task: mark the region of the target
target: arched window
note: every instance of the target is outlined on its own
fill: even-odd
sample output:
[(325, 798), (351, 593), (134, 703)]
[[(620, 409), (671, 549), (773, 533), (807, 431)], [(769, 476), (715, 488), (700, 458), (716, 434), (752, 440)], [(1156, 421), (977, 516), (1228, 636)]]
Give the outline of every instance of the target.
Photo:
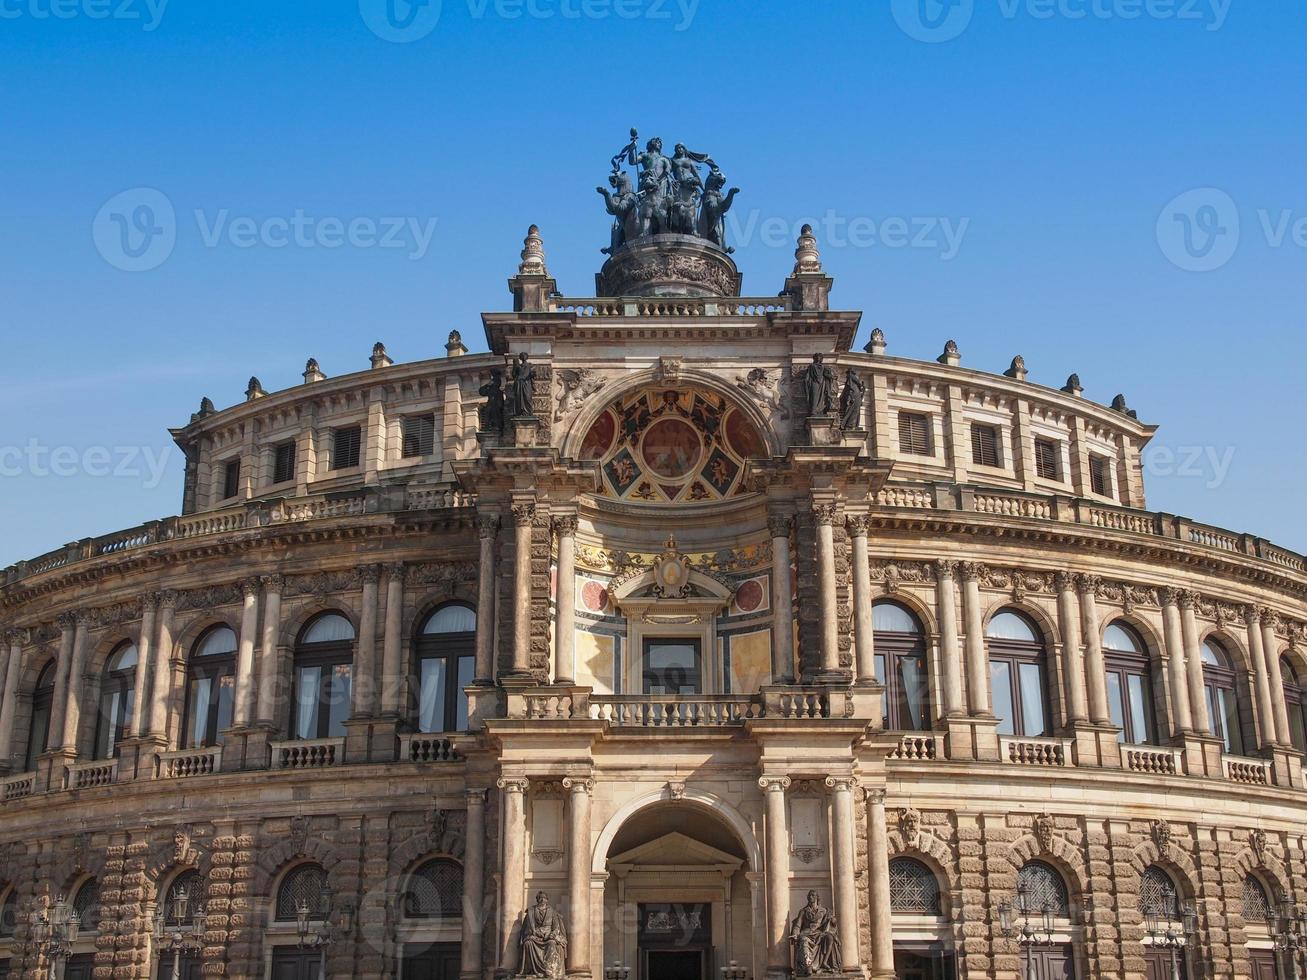
[(292, 735), (298, 739), (340, 738), (345, 734), (344, 723), (351, 711), (352, 672), (354, 629), (348, 619), (337, 613), (327, 613), (314, 618), (303, 630), (295, 648)]
[(462, 916), (463, 868), (456, 862), (446, 858), (436, 858), (423, 863), (408, 876), (403, 898), (403, 912), (407, 919), (456, 919)]
[(1006, 609), (993, 616), (986, 631), (991, 672), (994, 711), (999, 719), (998, 734), (1031, 737), (1050, 735), (1052, 731), (1048, 701), (1046, 647), (1041, 633), (1026, 615)]
[(278, 922), (296, 922), (300, 908), (307, 908), (309, 920), (324, 921), (330, 909), (330, 895), (326, 871), (318, 864), (302, 864), (287, 872), (278, 890), (275, 905), (274, 920)]
[(1155, 722), (1151, 665), (1147, 648), (1136, 630), (1125, 622), (1117, 621), (1107, 627), (1102, 637), (1109, 704), (1112, 721), (1120, 730), (1119, 741), (1128, 744), (1157, 744), (1157, 730)]
[(165, 926), (169, 928), (180, 928), (192, 925), (196, 914), (206, 901), (204, 881), (199, 872), (192, 869), (183, 872), (175, 877), (168, 887), (163, 906)]
[(40, 671), (33, 694), (31, 719), (25, 764), (25, 771), (34, 771), (37, 757), (47, 750), (55, 681), (56, 663), (52, 661)]
[(904, 606), (891, 602), (879, 602), (873, 608), (873, 621), (876, 676), (886, 689), (884, 699), (884, 727), (889, 730), (908, 731), (928, 730), (931, 725), (931, 711), (924, 631), (916, 617)]
[(1145, 914), (1152, 913), (1160, 918), (1170, 921), (1178, 921), (1180, 916), (1178, 893), (1175, 883), (1167, 873), (1157, 866), (1151, 866), (1144, 871), (1141, 879), (1139, 901), (1139, 910)]
[(111, 655), (106, 664), (101, 685), (100, 705), (95, 746), (95, 759), (110, 759), (117, 755), (117, 743), (129, 735), (134, 709), (134, 682), (139, 659), (136, 646), (128, 642), (119, 646)]
[(215, 626), (203, 633), (192, 649), (188, 664), (188, 687), (184, 731), (188, 749), (222, 744), (225, 732), (232, 726), (233, 716), (237, 638), (233, 630), (225, 626)]
[(417, 683), (410, 686), (417, 698), (415, 724), (418, 731), (424, 733), (467, 730), (467, 700), (464, 690), (473, 680), (475, 661), (475, 640), (477, 624), (475, 611), (464, 604), (448, 604), (437, 609), (423, 622), (415, 646)]
[(1070, 918), (1069, 892), (1062, 876), (1053, 866), (1041, 861), (1029, 861), (1021, 869), (1018, 876), (1018, 893), (1019, 907), (1036, 914), (1048, 910), (1056, 918)]
[(889, 866), (891, 901), (891, 910), (895, 913), (917, 915), (940, 916), (942, 912), (941, 894), (938, 880), (929, 867), (914, 858), (901, 857), (891, 860)]
[(1284, 693), (1289, 718), (1292, 744), (1300, 753), (1307, 752), (1307, 695), (1303, 682), (1288, 656), (1281, 656), (1280, 662)]
[(1235, 672), (1233, 662), (1224, 647), (1214, 640), (1210, 639), (1203, 643), (1201, 652), (1211, 734), (1223, 741), (1227, 754), (1244, 755), (1243, 734)]
[(1244, 876), (1242, 892), (1242, 914), (1246, 922), (1252, 924), (1264, 924), (1269, 922), (1272, 916), (1273, 906), (1268, 890), (1254, 875), (1249, 874)]
[(98, 882), (92, 878), (85, 881), (79, 888), (76, 893), (72, 904), (73, 910), (78, 916), (79, 928), (82, 932), (92, 934), (98, 931), (100, 922), (100, 906), (98, 888)]
[(16, 887), (10, 887), (6, 893), (3, 901), (0, 905), (0, 939), (10, 939), (14, 937), (17, 927), (18, 905), (18, 895)]

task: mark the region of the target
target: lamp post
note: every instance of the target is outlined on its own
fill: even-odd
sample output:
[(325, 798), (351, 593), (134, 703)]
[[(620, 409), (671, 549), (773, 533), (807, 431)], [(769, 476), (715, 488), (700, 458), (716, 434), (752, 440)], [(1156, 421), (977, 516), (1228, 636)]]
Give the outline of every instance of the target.
[[(1036, 914), (1024, 888), (1018, 887), (1016, 907), (1005, 899), (1000, 902), (998, 909), (1001, 933), (1009, 940), (1015, 936), (1022, 952), (1023, 972), (1028, 980), (1037, 980), (1037, 973), (1032, 954), (1032, 947), (1044, 947), (1053, 945), (1053, 931), (1054, 909), (1048, 902)], [(1020, 924), (1015, 920), (1020, 917)], [(1039, 919), (1032, 918), (1037, 914)]]
[[(161, 903), (156, 913), (154, 924), (154, 938), (158, 946), (161, 962), (166, 948), (173, 953), (172, 980), (181, 980), (180, 964), (183, 953), (189, 951), (198, 952), (202, 950), (207, 921), (207, 915), (203, 903), (199, 904), (192, 915), (190, 908), (190, 898), (186, 887), (176, 888), (171, 898), (173, 920), (178, 924), (171, 926), (167, 924), (167, 901)], [(201, 894), (206, 889), (200, 888)]]
[(629, 967), (623, 966), (620, 960), (615, 960), (611, 966), (604, 970), (605, 980), (629, 980), (631, 971)]
[(296, 918), (299, 948), (319, 949), (319, 980), (326, 980), (326, 962), (327, 948), (342, 938), (349, 938), (353, 933), (354, 909), (349, 905), (343, 906), (333, 925), (333, 903), (330, 891), (324, 890), (321, 897), (322, 919), (315, 923), (312, 918), (313, 912), (306, 899), (300, 899), (296, 909)]
[(57, 980), (59, 962), (71, 955), (72, 945), (77, 940), (80, 926), (80, 915), (61, 894), (54, 905), (38, 913), (33, 924), (33, 939), (43, 957), (48, 960), (48, 980)]
[(1179, 950), (1188, 946), (1191, 940), (1195, 937), (1197, 929), (1197, 914), (1193, 904), (1188, 904), (1180, 913), (1178, 918), (1168, 915), (1164, 917), (1156, 904), (1145, 908), (1145, 922), (1147, 931), (1153, 946), (1169, 949), (1170, 953), (1172, 980), (1181, 980)]
[(748, 976), (748, 970), (744, 967), (740, 966), (737, 961), (731, 960), (728, 965), (721, 967), (722, 980), (747, 980)]
[(1303, 951), (1307, 949), (1307, 913), (1286, 897), (1272, 913), (1270, 923), (1276, 951), (1278, 956), (1286, 966), (1284, 972), (1287, 980), (1299, 980), (1299, 960)]

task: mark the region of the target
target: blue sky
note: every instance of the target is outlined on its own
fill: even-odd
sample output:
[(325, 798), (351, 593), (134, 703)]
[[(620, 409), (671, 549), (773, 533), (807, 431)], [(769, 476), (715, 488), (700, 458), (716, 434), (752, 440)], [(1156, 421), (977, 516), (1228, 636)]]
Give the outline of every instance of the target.
[[(590, 295), (609, 221), (595, 192), (630, 127), (712, 154), (741, 193), (732, 223), (747, 293), (774, 295), (793, 262), (793, 229), (815, 221), (838, 307), (864, 310), (863, 334), (880, 325), (894, 354), (932, 359), (952, 337), (968, 365), (1001, 372), (1020, 351), (1036, 380), (1059, 387), (1074, 370), (1096, 401), (1124, 392), (1145, 420), (1162, 424), (1148, 474), (1151, 507), (1250, 532), (1305, 551), (1302, 325), (1307, 304), (1307, 197), (1301, 175), (1307, 148), (1307, 7), (1294, 0), (842, 0), (452, 0), (412, 8), (402, 0), (293, 0), (0, 0), (0, 334), (0, 566), (82, 538), (178, 512), (182, 465), (167, 436), (208, 394), (221, 406), (238, 402), (252, 373), (270, 390), (296, 383), (310, 354), (332, 375), (363, 368), (378, 338), (399, 361), (438, 355), (451, 328), (484, 350), (479, 311), (507, 307), (507, 286), (528, 223), (542, 226), (551, 271), (569, 295)], [(116, 246), (109, 203), (144, 188), (174, 211), (172, 252), (145, 272)], [(55, 474), (47, 454), (65, 446)]]

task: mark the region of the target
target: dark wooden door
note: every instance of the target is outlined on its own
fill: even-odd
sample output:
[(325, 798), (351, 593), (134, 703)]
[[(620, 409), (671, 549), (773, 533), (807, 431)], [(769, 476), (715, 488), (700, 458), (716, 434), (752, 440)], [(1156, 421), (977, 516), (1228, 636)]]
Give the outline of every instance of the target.
[(458, 980), (461, 967), (461, 944), (441, 943), (443, 944), (409, 944), (404, 947), (401, 980)]
[(1257, 950), (1249, 950), (1251, 974), (1252, 980), (1279, 980), (1277, 974), (1276, 953), (1272, 950), (1261, 949)]
[(651, 949), (646, 952), (646, 974), (643, 980), (704, 980), (704, 969), (705, 951), (697, 949)]
[(1050, 947), (1033, 948), (1029, 951), (1033, 980), (1075, 980), (1074, 954), (1070, 944)]
[(272, 964), (272, 980), (324, 980), (320, 976), (320, 952), (315, 950), (301, 950), (297, 948), (276, 948), (273, 953)]
[[(198, 955), (191, 953), (183, 953), (178, 963), (178, 975), (181, 980), (203, 980), (202, 963)], [(174, 974), (174, 953), (166, 948), (161, 954), (156, 975), (159, 980), (173, 980)]]
[(956, 974), (952, 953), (902, 950), (896, 950), (894, 956), (895, 971), (898, 980), (955, 980)]
[[(1172, 948), (1150, 947), (1145, 947), (1145, 980), (1173, 980)], [(1188, 973), (1182, 950), (1175, 950), (1175, 962), (1180, 980), (1188, 980)], [(1275, 980), (1273, 973), (1271, 980)]]
[(92, 980), (93, 975), (95, 954), (91, 953), (74, 955), (66, 961), (63, 976), (65, 980)]

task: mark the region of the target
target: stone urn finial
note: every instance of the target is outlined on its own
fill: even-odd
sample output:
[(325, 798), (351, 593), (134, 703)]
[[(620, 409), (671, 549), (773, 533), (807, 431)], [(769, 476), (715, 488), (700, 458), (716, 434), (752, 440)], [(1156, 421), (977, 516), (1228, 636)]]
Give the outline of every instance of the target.
[(247, 401), (252, 401), (266, 396), (266, 392), (257, 377), (251, 377), (246, 390), (245, 395)]
[(796, 260), (793, 275), (812, 274), (821, 274), (823, 270), (819, 251), (817, 247), (817, 241), (810, 224), (805, 224), (801, 230), (795, 254)]
[(370, 360), (373, 369), (382, 369), (393, 365), (393, 360), (388, 354), (384, 344), (378, 341), (373, 348)]
[(524, 276), (547, 276), (543, 243), (538, 226), (533, 224), (529, 228), (521, 255), (522, 260), (519, 266), (518, 274)]
[(316, 359), (312, 357), (308, 359), (303, 375), (305, 383), (314, 383), (322, 381), (326, 379), (326, 375), (322, 372)]
[(1016, 355), (1012, 360), (1010, 367), (1004, 373), (1006, 377), (1021, 381), (1026, 381), (1028, 374), (1025, 360), (1022, 355)]

